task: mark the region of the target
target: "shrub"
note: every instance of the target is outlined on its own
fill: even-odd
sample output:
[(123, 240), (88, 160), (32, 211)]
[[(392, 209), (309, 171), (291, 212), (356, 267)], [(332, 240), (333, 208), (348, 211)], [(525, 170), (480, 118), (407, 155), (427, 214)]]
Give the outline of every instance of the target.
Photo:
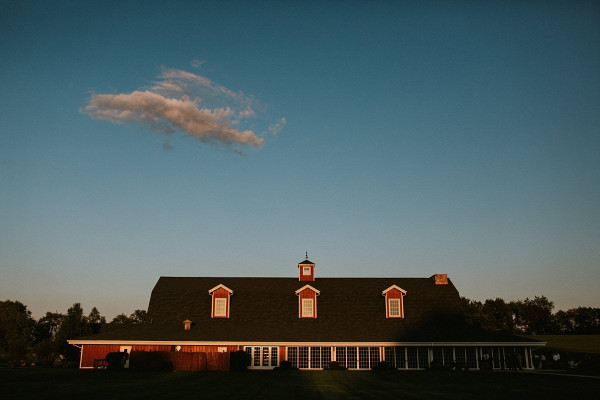
[(386, 361), (382, 361), (372, 368), (374, 370), (396, 370), (396, 368), (391, 364)]
[(245, 371), (250, 362), (250, 355), (242, 350), (230, 353), (230, 371)]
[(292, 363), (288, 361), (281, 361), (279, 366), (275, 368), (274, 369), (274, 370), (279, 371), (298, 370), (298, 368), (292, 365)]
[(339, 363), (334, 361), (333, 361), (329, 363), (329, 365), (324, 369), (327, 370), (346, 370), (347, 368)]
[(57, 345), (52, 339), (46, 339), (34, 345), (32, 350), (34, 358), (39, 366), (52, 366), (57, 356)]
[(122, 352), (112, 352), (107, 354), (105, 358), (108, 364), (108, 370), (118, 370), (123, 369), (128, 358), (129, 354)]

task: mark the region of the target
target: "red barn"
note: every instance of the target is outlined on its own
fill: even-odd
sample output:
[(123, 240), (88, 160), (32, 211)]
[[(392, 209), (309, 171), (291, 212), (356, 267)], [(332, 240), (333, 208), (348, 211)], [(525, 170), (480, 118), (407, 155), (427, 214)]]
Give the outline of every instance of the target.
[(316, 278), (314, 264), (307, 259), (298, 264), (298, 278), (188, 277), (161, 277), (152, 291), (148, 310), (149, 324), (126, 326), (105, 326), (95, 335), (69, 340), (70, 344), (81, 347), (80, 368), (94, 368), (94, 360), (103, 359), (107, 353), (115, 351), (155, 351), (177, 353), (196, 353), (216, 362), (205, 364), (192, 354), (171, 355), (190, 361), (181, 361), (182, 369), (227, 368), (225, 363), (218, 364), (229, 352), (243, 350), (250, 354), (250, 369), (271, 369), (286, 361), (301, 369), (324, 369), (332, 360), (349, 369), (371, 369), (384, 362), (397, 369), (422, 369), (437, 365), (459, 365), (475, 369), (505, 369), (512, 362), (518, 362), (526, 369), (532, 369), (531, 349), (545, 343), (507, 335), (494, 334), (467, 326), (461, 313), (459, 292), (445, 274), (436, 274), (429, 278)]

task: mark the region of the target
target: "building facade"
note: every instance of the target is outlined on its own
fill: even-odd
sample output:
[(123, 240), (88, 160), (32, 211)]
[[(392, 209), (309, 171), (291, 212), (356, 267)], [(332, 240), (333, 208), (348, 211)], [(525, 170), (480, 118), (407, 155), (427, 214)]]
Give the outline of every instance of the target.
[(332, 361), (352, 370), (374, 369), (382, 362), (397, 369), (423, 369), (444, 365), (455, 365), (477, 369), (505, 369), (514, 365), (532, 369), (531, 349), (545, 344), (517, 337), (490, 333), (466, 325), (461, 311), (459, 293), (445, 274), (437, 274), (427, 278), (317, 278), (315, 264), (307, 259), (298, 264), (298, 278), (182, 277), (161, 277), (153, 289), (148, 309), (149, 324), (128, 326), (105, 326), (95, 335), (69, 340), (71, 344), (81, 348), (80, 368), (93, 368), (95, 360), (103, 359), (109, 351), (129, 351), (202, 352), (208, 355), (243, 350), (250, 354), (250, 369), (273, 369), (285, 361), (300, 369), (325, 369)]

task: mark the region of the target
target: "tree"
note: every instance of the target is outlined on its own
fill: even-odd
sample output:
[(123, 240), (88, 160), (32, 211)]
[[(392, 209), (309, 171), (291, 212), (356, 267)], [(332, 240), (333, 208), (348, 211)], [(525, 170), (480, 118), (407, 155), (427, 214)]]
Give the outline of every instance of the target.
[(20, 356), (23, 351), (31, 344), (34, 321), (31, 317), (31, 313), (27, 308), (27, 306), (18, 301), (5, 300), (0, 302), (0, 351), (7, 351), (11, 349), (15, 356)]
[(88, 317), (88, 322), (91, 323), (95, 323), (99, 324), (106, 323), (106, 319), (104, 316), (100, 315), (100, 313), (96, 307), (93, 307)]
[(552, 332), (552, 310), (554, 306), (553, 302), (549, 301), (545, 296), (535, 296), (535, 298), (531, 300), (528, 298), (513, 303), (513, 308), (515, 315), (516, 324), (520, 331), (527, 334), (546, 334)]
[(479, 327), (483, 326), (483, 305), (480, 301), (471, 300), (465, 297), (461, 297), (460, 302), (464, 317), (467, 324), (472, 326)]
[(147, 322), (148, 318), (147, 312), (144, 310), (136, 310), (129, 316), (122, 313), (115, 316), (111, 322), (113, 324), (142, 324)]
[(513, 333), (515, 329), (515, 325), (512, 307), (501, 298), (497, 298), (495, 300), (489, 299), (484, 302), (482, 307), (483, 321), (482, 327), (487, 330), (496, 331), (500, 331), (508, 333)]
[(148, 320), (148, 315), (146, 311), (137, 309), (132, 313), (130, 317), (133, 321), (134, 324), (143, 324), (147, 322)]
[(67, 360), (74, 361), (79, 358), (79, 349), (72, 346), (67, 343), (67, 340), (87, 335), (91, 333), (91, 330), (80, 303), (76, 303), (67, 310), (67, 314), (63, 318), (55, 338), (59, 352), (65, 356)]
[(56, 312), (54, 313), (50, 312), (46, 312), (46, 315), (38, 320), (35, 324), (33, 330), (34, 343), (39, 343), (45, 340), (52, 340), (57, 332), (64, 316), (63, 314)]

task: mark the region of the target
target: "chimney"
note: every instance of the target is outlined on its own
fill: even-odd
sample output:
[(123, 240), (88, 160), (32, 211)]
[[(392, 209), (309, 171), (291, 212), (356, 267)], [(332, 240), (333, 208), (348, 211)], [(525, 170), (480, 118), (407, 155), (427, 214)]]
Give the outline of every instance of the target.
[(436, 274), (431, 277), (432, 278), (433, 278), (436, 285), (447, 285), (448, 283), (448, 281), (447, 274)]
[(188, 320), (190, 319), (185, 319), (187, 320), (183, 321), (184, 326), (184, 330), (191, 330), (191, 327), (192, 321)]

